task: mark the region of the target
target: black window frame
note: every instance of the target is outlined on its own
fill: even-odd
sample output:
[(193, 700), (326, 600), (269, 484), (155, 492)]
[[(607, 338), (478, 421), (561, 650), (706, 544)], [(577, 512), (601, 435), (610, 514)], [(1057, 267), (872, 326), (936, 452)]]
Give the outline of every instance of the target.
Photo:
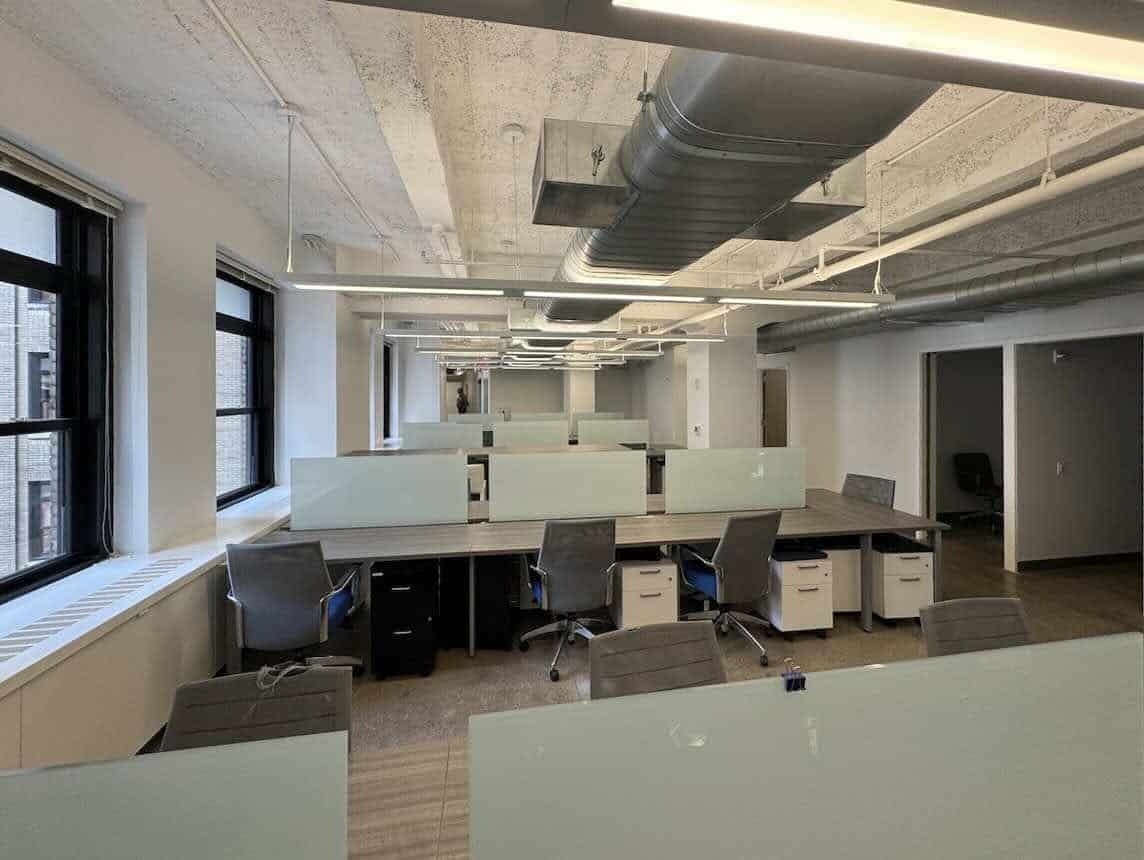
[(251, 346), (247, 385), (250, 403), (247, 407), (216, 408), (216, 418), (237, 415), (251, 415), (250, 430), (251, 473), (256, 479), (251, 483), (216, 497), (217, 510), (221, 510), (266, 490), (275, 485), (274, 453), (274, 296), (270, 291), (248, 284), (220, 268), (216, 272), (216, 278), (250, 293), (251, 320), (246, 320), (218, 312), (216, 307), (216, 331), (248, 337)]
[(109, 556), (112, 543), (112, 450), (113, 416), (110, 396), (113, 246), (113, 220), (0, 170), (0, 187), (57, 211), (58, 262), (50, 263), (0, 248), (0, 282), (55, 296), (57, 313), (56, 342), (56, 402), (54, 418), (22, 418), (0, 422), (0, 437), (16, 437), (44, 433), (60, 433), (58, 525), (65, 552), (0, 578), (0, 603), (80, 571)]

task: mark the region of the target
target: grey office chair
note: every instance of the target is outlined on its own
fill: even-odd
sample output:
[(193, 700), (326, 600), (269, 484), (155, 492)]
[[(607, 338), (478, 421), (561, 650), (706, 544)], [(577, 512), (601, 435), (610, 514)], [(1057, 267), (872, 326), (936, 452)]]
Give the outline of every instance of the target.
[[(333, 582), (318, 541), (234, 545), (227, 545), (230, 618), (233, 631), (228, 656), (228, 672), (240, 672), (243, 649), (300, 654), (305, 649), (312, 649), (327, 642), (331, 629), (343, 623), (359, 604), (359, 567), (350, 568), (337, 583)], [(346, 663), (360, 670), (360, 660), (347, 659)]]
[(255, 672), (221, 677), (182, 685), (177, 689), (161, 747), (165, 751), (221, 745), (308, 734), (339, 731), (350, 732), (352, 674), (349, 668), (305, 667), (297, 663)]
[(550, 521), (546, 522), (540, 552), (535, 564), (529, 567), (532, 593), (538, 604), (558, 616), (556, 621), (525, 633), (520, 637), (519, 649), (526, 652), (531, 640), (543, 635), (558, 634), (559, 642), (549, 670), (550, 681), (559, 681), (558, 664), (565, 642), (572, 643), (577, 635), (589, 641), (594, 636), (587, 625), (605, 623), (601, 619), (580, 617), (580, 613), (599, 609), (610, 603), (611, 581), (615, 566), (615, 519)]
[(686, 583), (717, 605), (715, 612), (688, 613), (683, 620), (711, 620), (725, 634), (731, 626), (758, 649), (762, 666), (767, 666), (769, 662), (766, 649), (747, 628), (747, 623), (769, 629), (769, 623), (760, 617), (732, 608), (741, 605), (753, 605), (769, 594), (770, 586), (769, 558), (773, 549), (781, 518), (781, 510), (729, 517), (718, 545), (709, 559), (693, 547), (681, 547), (682, 574)]
[(592, 699), (598, 699), (721, 683), (727, 680), (713, 625), (682, 622), (672, 622), (608, 632), (589, 641), (590, 695)]
[(967, 598), (938, 602), (921, 609), (921, 624), (927, 647), (927, 656), (940, 656), (975, 651), (988, 650), (1025, 645), (1031, 642), (1027, 618), (1021, 601), (1016, 598)]
[(891, 479), (852, 473), (848, 473), (845, 477), (841, 495), (866, 500), (886, 507), (893, 508), (896, 483)]

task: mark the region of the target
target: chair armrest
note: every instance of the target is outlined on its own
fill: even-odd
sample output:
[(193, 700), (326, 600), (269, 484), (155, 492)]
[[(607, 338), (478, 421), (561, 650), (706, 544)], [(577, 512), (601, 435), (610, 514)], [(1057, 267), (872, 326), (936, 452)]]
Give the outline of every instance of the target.
[(236, 644), (239, 649), (244, 648), (243, 611), (243, 606), (236, 596), (228, 590), (226, 597), (230, 607), (233, 625), (233, 630)]
[(321, 597), (319, 605), (320, 620), (319, 625), (319, 642), (324, 643), (328, 640), (329, 624), (329, 603), (337, 595), (348, 590), (351, 594), (351, 608), (356, 605), (357, 593), (357, 574), (360, 568), (354, 568), (343, 578), (340, 584)]
[(702, 555), (692, 547), (685, 545), (681, 545), (680, 548), (681, 555), (688, 555), (713, 570), (717, 569), (715, 563)]
[(528, 567), (530, 572), (534, 572), (538, 574), (543, 582), (547, 581), (549, 575), (547, 571), (544, 570), (538, 566), (533, 564), (529, 564)]
[(606, 594), (605, 605), (609, 606), (613, 603), (614, 585), (614, 581), (617, 573), (621, 568), (621, 563), (617, 561), (611, 564), (605, 571), (606, 583)]

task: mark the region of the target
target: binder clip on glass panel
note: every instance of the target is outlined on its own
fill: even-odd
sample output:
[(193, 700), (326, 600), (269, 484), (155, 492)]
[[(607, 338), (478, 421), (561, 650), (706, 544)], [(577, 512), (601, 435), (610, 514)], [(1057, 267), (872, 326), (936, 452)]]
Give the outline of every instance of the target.
[(793, 664), (792, 658), (785, 658), (786, 669), (782, 673), (785, 691), (789, 693), (802, 691), (806, 691), (806, 677), (802, 672), (800, 666)]

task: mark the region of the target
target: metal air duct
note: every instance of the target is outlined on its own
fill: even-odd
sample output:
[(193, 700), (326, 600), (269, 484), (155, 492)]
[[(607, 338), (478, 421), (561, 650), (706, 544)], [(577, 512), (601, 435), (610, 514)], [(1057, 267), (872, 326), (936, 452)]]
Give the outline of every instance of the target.
[[(863, 206), (865, 202), (865, 151), (898, 125), (937, 89), (937, 83), (695, 50), (672, 49), (650, 96), (626, 133), (618, 159), (605, 152), (600, 177), (582, 187), (599, 199), (602, 185), (628, 188), (628, 195), (609, 227), (580, 226), (565, 255), (555, 280), (657, 283), (735, 237), (798, 240)], [(546, 319), (556, 322), (597, 322), (622, 310), (626, 302), (552, 299), (541, 307)], [(560, 185), (565, 212), (577, 210), (567, 199), (575, 191), (565, 182)], [(540, 155), (538, 169), (554, 161)], [(545, 186), (534, 177), (534, 190)]]
[(1016, 311), (1045, 304), (1064, 304), (1143, 289), (1144, 283), (1132, 283), (1144, 276), (1144, 242), (1139, 241), (975, 279), (963, 284), (922, 290), (899, 296), (895, 302), (872, 308), (824, 315), (761, 326), (756, 334), (758, 353), (776, 353), (804, 344), (869, 334), (902, 322), (931, 323), (948, 316), (986, 309)]

